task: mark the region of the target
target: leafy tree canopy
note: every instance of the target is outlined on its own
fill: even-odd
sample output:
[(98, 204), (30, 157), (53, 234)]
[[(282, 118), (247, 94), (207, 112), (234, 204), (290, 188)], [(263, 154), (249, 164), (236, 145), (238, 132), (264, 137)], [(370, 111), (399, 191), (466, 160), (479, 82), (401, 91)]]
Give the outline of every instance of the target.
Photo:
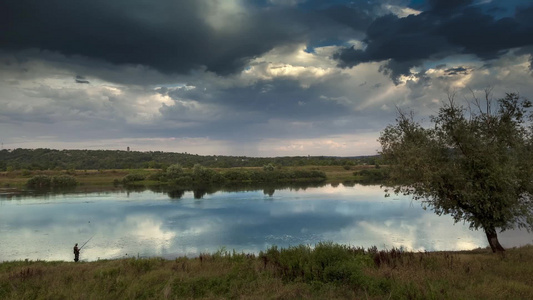
[(424, 206), (433, 209), (438, 215), (447, 214), (452, 216), (456, 222), (463, 221), (469, 224), (471, 229), (483, 229), (486, 233), (489, 244), (494, 252), (504, 250), (498, 241), (496, 229), (505, 230), (515, 228), (526, 228), (529, 232), (533, 227), (533, 136), (531, 102), (514, 93), (509, 94), (495, 102), (490, 99), (488, 91), (483, 102), (475, 98), (467, 103), (466, 107), (457, 104), (453, 95), (449, 95), (449, 102), (440, 109), (437, 115), (431, 118), (432, 128), (424, 128), (420, 122), (414, 120), (413, 113), (407, 114), (399, 110), (396, 124), (387, 126), (379, 138), (382, 148), (383, 159), (390, 164), (390, 182), (396, 193), (404, 193), (422, 201)]

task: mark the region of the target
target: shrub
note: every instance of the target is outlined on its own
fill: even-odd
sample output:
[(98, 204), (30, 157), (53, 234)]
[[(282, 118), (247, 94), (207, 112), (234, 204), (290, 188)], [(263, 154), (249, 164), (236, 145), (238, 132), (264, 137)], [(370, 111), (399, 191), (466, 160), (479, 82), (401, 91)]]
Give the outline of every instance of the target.
[(372, 265), (372, 260), (369, 254), (364, 253), (362, 249), (351, 248), (346, 246), (328, 242), (317, 244), (314, 249), (307, 245), (302, 245), (279, 250), (275, 246), (268, 249), (266, 253), (261, 252), (260, 255), (266, 268), (269, 263), (274, 270), (275, 274), (287, 281), (302, 280), (306, 282), (318, 282), (327, 283), (331, 282), (342, 283), (357, 283), (364, 280), (365, 276), (362, 272), (362, 267), (367, 267)]
[(263, 170), (268, 172), (269, 171), (274, 171), (275, 169), (274, 165), (271, 163), (268, 164), (263, 166)]
[(192, 176), (195, 183), (221, 183), (225, 181), (225, 178), (219, 173), (211, 169), (202, 166), (198, 164), (196, 164), (193, 169), (193, 173)]
[(248, 171), (240, 169), (242, 170), (229, 170), (224, 172), (223, 175), (224, 176), (226, 180), (234, 182), (242, 182), (249, 181), (250, 179), (250, 175)]
[(127, 174), (122, 180), (123, 184), (129, 184), (137, 181), (141, 181), (145, 179), (145, 176), (141, 174)]
[(166, 170), (166, 175), (167, 175), (169, 179), (175, 179), (183, 175), (183, 169), (180, 164), (172, 164), (174, 165), (170, 165)]
[(362, 183), (371, 183), (382, 182), (388, 179), (389, 178), (389, 174), (388, 169), (380, 168), (374, 169), (366, 169), (356, 172), (352, 173), (356, 176), (360, 176), (361, 177), (358, 181)]
[(167, 173), (162, 171), (158, 171), (158, 172), (151, 174), (146, 178), (150, 180), (166, 182), (169, 178), (167, 175)]
[(77, 179), (75, 177), (68, 175), (59, 175), (57, 176), (53, 176), (51, 180), (51, 183), (52, 187), (73, 187), (77, 185), (78, 183)]
[(189, 186), (193, 184), (193, 180), (192, 176), (188, 174), (184, 174), (184, 175), (178, 178), (173, 180), (172, 183), (176, 185), (185, 186)]
[(51, 188), (73, 187), (79, 183), (75, 177), (68, 175), (63, 175), (55, 176), (51, 177), (46, 175), (35, 175), (27, 181), (26, 186), (33, 188), (48, 188), (53, 187)]
[(49, 176), (45, 175), (36, 175), (29, 179), (26, 184), (28, 187), (35, 188), (47, 188), (51, 187), (52, 180)]

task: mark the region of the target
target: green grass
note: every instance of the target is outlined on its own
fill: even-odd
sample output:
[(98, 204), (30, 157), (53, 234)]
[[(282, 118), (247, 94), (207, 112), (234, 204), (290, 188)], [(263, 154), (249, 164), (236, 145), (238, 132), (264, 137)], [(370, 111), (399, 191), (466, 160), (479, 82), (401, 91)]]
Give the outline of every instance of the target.
[(178, 258), (174, 260), (164, 260), (159, 258), (107, 260), (81, 263), (61, 262), (25, 261), (5, 262), (0, 264), (0, 299), (189, 299), (193, 298), (210, 299), (450, 299), (533, 299), (533, 246), (510, 249), (503, 256), (491, 253), (489, 249), (461, 252), (442, 252), (420, 253), (403, 252), (396, 249), (385, 251), (349, 247), (328, 243), (320, 243), (313, 249), (307, 246), (300, 246), (283, 249), (273, 247), (258, 255), (249, 255), (221, 250), (213, 254), (203, 254), (196, 258)]

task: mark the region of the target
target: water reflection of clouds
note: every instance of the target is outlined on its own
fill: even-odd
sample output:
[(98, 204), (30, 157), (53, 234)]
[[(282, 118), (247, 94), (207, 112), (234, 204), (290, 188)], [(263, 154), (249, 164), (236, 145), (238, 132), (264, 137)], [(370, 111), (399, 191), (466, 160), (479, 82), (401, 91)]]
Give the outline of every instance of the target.
[(383, 248), (401, 247), (408, 250), (416, 251), (467, 250), (487, 245), (483, 232), (471, 232), (467, 227), (461, 226), (454, 226), (450, 224), (450, 219), (446, 218), (442, 218), (438, 219), (429, 214), (423, 214), (416, 218), (406, 219), (392, 219), (384, 221), (370, 220), (355, 222), (348, 227), (346, 227), (337, 232), (332, 232), (327, 235), (333, 240), (339, 241), (356, 246), (368, 247), (373, 245)]
[(261, 190), (238, 193), (219, 192), (206, 195), (204, 199), (194, 199), (192, 192), (186, 192), (179, 201), (169, 199), (167, 195), (148, 192), (125, 194), (106, 194), (103, 201), (93, 195), (72, 199), (65, 197), (49, 200), (55, 205), (28, 205), (23, 201), (2, 203), (3, 207), (0, 211), (0, 260), (25, 259), (72, 260), (72, 247), (75, 242), (82, 243), (96, 233), (94, 239), (82, 250), (82, 259), (90, 260), (137, 256), (153, 256), (174, 257), (178, 255), (197, 255), (202, 252), (213, 252), (224, 246), (229, 250), (256, 253), (273, 245), (284, 247), (301, 244), (314, 244), (320, 241), (330, 241), (357, 246), (369, 247), (375, 245), (381, 248), (402, 247), (413, 250), (450, 250), (469, 249), (486, 246), (484, 234), (480, 232), (473, 232), (461, 224), (453, 225), (452, 218), (435, 216), (432, 212), (422, 210), (418, 204), (404, 198), (384, 198), (382, 188), (357, 185), (353, 188), (344, 186), (277, 191), (274, 197), (265, 196)]
[[(368, 197), (372, 197), (374, 201), (378, 201), (385, 197), (385, 189), (375, 185), (355, 185), (354, 187), (346, 186), (341, 184), (336, 186), (330, 185), (326, 185), (322, 187), (310, 187), (304, 190), (300, 190), (295, 192), (291, 191), (286, 192), (292, 193), (303, 194), (326, 195), (343, 195), (343, 198), (348, 198), (352, 201), (368, 200)], [(280, 191), (276, 191), (276, 193), (280, 193)]]

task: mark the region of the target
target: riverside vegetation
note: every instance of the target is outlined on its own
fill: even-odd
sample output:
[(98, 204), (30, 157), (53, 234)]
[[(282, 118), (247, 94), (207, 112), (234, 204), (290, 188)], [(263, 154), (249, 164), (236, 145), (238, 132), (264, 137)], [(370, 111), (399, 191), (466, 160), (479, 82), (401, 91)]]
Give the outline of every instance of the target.
[(204, 254), (194, 258), (179, 257), (174, 260), (166, 260), (159, 258), (135, 258), (76, 263), (66, 262), (24, 261), (5, 262), (0, 264), (0, 299), (59, 299), (68, 298), (91, 299), (173, 299), (192, 298), (215, 299), (241, 298), (280, 299), (493, 299), (533, 299), (533, 246), (509, 249), (502, 255), (494, 255), (487, 249), (458, 252), (406, 252), (401, 249), (379, 250), (375, 247), (367, 249), (350, 247), (331, 243), (320, 243), (313, 248), (302, 245), (285, 249), (273, 247), (257, 255), (232, 252), (222, 249), (212, 254)]
[[(377, 168), (373, 165), (314, 166), (281, 167), (268, 164), (262, 167), (214, 168), (208, 168), (198, 165), (192, 168), (186, 168), (176, 164), (163, 169), (121, 169), (99, 170), (21, 170), (0, 172), (0, 188), (15, 188), (19, 189), (28, 188), (76, 187), (85, 191), (106, 189), (110, 190), (123, 187), (132, 188), (136, 187), (175, 186), (214, 185), (244, 183), (274, 183), (319, 182), (335, 184), (342, 183), (348, 183), (379, 184), (386, 176), (386, 168)], [(61, 181), (65, 185), (59, 185)]]
[[(71, 175), (83, 189), (100, 188), (114, 189), (117, 185), (132, 186), (185, 185), (262, 182), (267, 183), (305, 181), (313, 182), (322, 181), (326, 183), (357, 182), (373, 183), (376, 179), (358, 171), (379, 167), (379, 156), (340, 157), (317, 156), (264, 158), (237, 156), (205, 156), (186, 153), (177, 153), (154, 151), (145, 152), (109, 150), (65, 150), (43, 149), (2, 149), (0, 153), (0, 188), (10, 187), (15, 188), (59, 187), (61, 184), (52, 184), (53, 176)], [(38, 175), (50, 176), (50, 181), (43, 177), (31, 178)], [(64, 186), (73, 186), (69, 183)]]

